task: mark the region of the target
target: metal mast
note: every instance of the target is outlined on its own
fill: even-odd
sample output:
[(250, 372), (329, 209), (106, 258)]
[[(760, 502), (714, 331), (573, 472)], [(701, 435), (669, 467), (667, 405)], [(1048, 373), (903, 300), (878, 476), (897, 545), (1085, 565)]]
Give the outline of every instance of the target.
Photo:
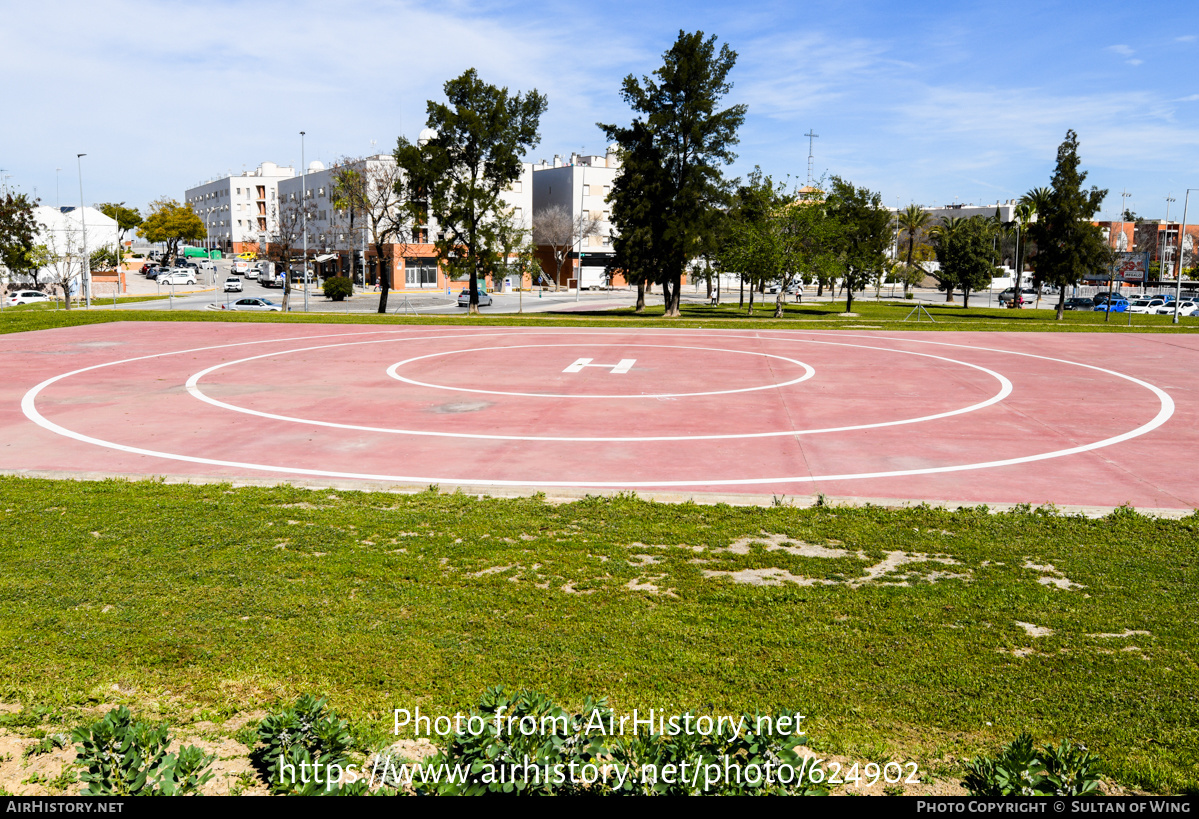
[(811, 188), (813, 180), (813, 153), (814, 139), (820, 137), (810, 129), (809, 133), (803, 135), (809, 138), (809, 151), (807, 173), (807, 186)]

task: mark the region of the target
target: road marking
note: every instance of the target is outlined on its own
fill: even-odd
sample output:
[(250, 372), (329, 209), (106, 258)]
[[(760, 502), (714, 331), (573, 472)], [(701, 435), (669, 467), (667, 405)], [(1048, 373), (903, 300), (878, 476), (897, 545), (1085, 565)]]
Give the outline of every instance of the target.
[(614, 374), (620, 374), (627, 373), (635, 363), (636, 359), (623, 359), (617, 364), (592, 364), (592, 358), (580, 358), (563, 370), (563, 373), (576, 373), (581, 372), (584, 367), (590, 367), (607, 368)]
[[(1149, 383), (1125, 374), (1094, 365), (1024, 352), (916, 339), (845, 334), (841, 337), (866, 338), (877, 341), (907, 342), (1001, 353), (1080, 367), (1120, 378), (1149, 390), (1159, 400), (1159, 411), (1151, 420), (1131, 430), (1092, 443), (1044, 453), (1000, 460), (915, 469), (819, 475), (779, 476), (751, 478), (638, 481), (557, 481), (533, 479), (484, 479), (465, 477), (385, 475), (251, 463), (170, 453), (107, 441), (65, 428), (42, 415), (36, 406), (37, 397), (46, 388), (69, 377), (103, 368), (160, 357), (259, 344), (350, 335), (395, 334), (403, 331), (368, 331), (359, 333), (327, 334), (287, 339), (271, 339), (210, 346), (154, 354), (98, 364), (53, 376), (30, 389), (22, 398), (21, 407), (25, 416), (42, 428), (75, 440), (123, 452), (191, 463), (237, 468), (270, 473), (418, 484), (449, 483), (468, 485), (522, 487), (536, 486), (555, 487), (635, 488), (735, 486), (901, 477), (986, 469), (1048, 460), (1100, 449), (1141, 436), (1165, 424), (1174, 413), (1175, 405), (1169, 394)], [(802, 339), (728, 334), (716, 332), (726, 337), (784, 342), (806, 341)], [(534, 331), (531, 335), (601, 334), (585, 331)], [(408, 341), (459, 337), (451, 334), (403, 339)], [(477, 333), (473, 335), (517, 335), (509, 331)]]

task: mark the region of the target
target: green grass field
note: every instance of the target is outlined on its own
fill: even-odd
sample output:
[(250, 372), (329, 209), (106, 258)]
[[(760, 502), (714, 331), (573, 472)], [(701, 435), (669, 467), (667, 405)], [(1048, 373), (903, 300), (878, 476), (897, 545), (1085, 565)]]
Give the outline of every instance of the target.
[(913, 303), (859, 300), (854, 303), (854, 315), (844, 316), (844, 300), (785, 305), (784, 318), (773, 319), (773, 303), (755, 306), (753, 315), (735, 305), (683, 305), (681, 318), (665, 319), (661, 305), (649, 307), (639, 316), (631, 308), (588, 312), (466, 315), (462, 314), (419, 317), (397, 315), (322, 313), (257, 314), (199, 310), (152, 311), (60, 310), (33, 305), (0, 313), (0, 334), (117, 321), (192, 321), (410, 325), (566, 326), (709, 328), (718, 329), (884, 329), (890, 331), (950, 331), (1126, 332), (1199, 333), (1199, 317), (1185, 317), (1175, 326), (1170, 316), (1133, 315), (1130, 327), (1127, 314), (1113, 314), (1107, 323), (1102, 313), (1069, 311), (1062, 321), (1056, 321), (1053, 310), (1009, 310), (973, 306), (967, 309), (957, 305), (925, 305), (934, 322), (905, 320), (913, 310)]
[[(414, 495), (120, 482), (63, 482), (5, 477), (0, 486), (0, 701), (49, 709), (64, 724), (98, 703), (119, 703), (180, 722), (253, 711), (306, 692), (327, 695), (367, 742), (383, 741), (391, 726), (391, 709), (418, 706), (427, 714), (467, 710), (488, 685), (536, 688), (575, 708), (589, 695), (606, 695), (617, 712), (653, 707), (678, 712), (796, 709), (806, 714), (813, 747), (862, 759), (959, 759), (997, 746), (1027, 729), (1039, 740), (1082, 740), (1106, 762), (1106, 774), (1127, 786), (1162, 792), (1199, 791), (1199, 601), (1199, 516), (1163, 521), (1120, 510), (1099, 521), (1031, 511), (990, 515), (985, 509), (765, 508), (656, 504), (625, 496), (554, 505), (539, 498), (487, 499), (431, 491)], [(0, 718), (0, 726), (29, 724), (20, 714)]]

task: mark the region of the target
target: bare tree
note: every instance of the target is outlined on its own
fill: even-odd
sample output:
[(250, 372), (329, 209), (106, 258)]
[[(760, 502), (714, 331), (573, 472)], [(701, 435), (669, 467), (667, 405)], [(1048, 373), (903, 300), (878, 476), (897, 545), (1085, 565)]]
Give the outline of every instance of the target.
[(62, 289), (66, 309), (70, 309), (71, 297), (80, 292), (83, 278), (86, 274), (85, 258), (82, 249), (82, 237), (68, 221), (63, 230), (46, 229), (43, 233), (47, 236), (46, 251), (46, 284)]
[(534, 216), (533, 238), (536, 245), (551, 247), (556, 267), (555, 290), (560, 283), (564, 266), (575, 246), (590, 237), (598, 235), (600, 231), (600, 220), (592, 217), (588, 212), (583, 212), (573, 218), (568, 210), (559, 204), (537, 212)]
[[(302, 243), (306, 220), (310, 224), (315, 222), (315, 203), (304, 203), (292, 199), (282, 200), (274, 206), (273, 223), (275, 227), (274, 231), (268, 235), (268, 240), (279, 255), (278, 263), (283, 272), (284, 282), (283, 311), (287, 312), (290, 306), (291, 286), (291, 257), (293, 247)], [(307, 258), (303, 265), (304, 274), (307, 279)], [(313, 239), (310, 227), (309, 240)], [(307, 220), (304, 219), (307, 210)]]
[(382, 155), (359, 159), (345, 159), (343, 169), (334, 176), (338, 200), (347, 209), (352, 209), (365, 224), (379, 267), (380, 298), (378, 312), (386, 314), (392, 266), (384, 253), (384, 248), (390, 244), (394, 256), (397, 249), (401, 260), (407, 256), (412, 246), (428, 240), (427, 220), (413, 220), (405, 210), (406, 205), (411, 210), (411, 193), (405, 192), (403, 173), (392, 156)]

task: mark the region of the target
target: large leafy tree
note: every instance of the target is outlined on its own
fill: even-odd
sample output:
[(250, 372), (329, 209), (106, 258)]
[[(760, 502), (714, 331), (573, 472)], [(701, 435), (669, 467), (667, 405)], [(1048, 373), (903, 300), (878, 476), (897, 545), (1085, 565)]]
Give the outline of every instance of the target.
[(161, 198), (150, 203), (151, 212), (138, 228), (138, 233), (150, 243), (165, 243), (170, 264), (174, 264), (180, 241), (199, 241), (204, 239), (206, 234), (205, 225), (198, 215), (187, 205), (182, 205), (173, 199)]
[(440, 258), (470, 276), (470, 313), (478, 314), (478, 277), (495, 264), (501, 240), (497, 217), (505, 206), (500, 194), (520, 176), (522, 154), (539, 143), (539, 121), (547, 106), (546, 97), (534, 90), (525, 95), (509, 95), (507, 89), (483, 83), (473, 68), (444, 85), (448, 105), (428, 101), (426, 125), (436, 133), (430, 138), (414, 144), (400, 136), (394, 156), (403, 173), (403, 196), (415, 219), (426, 213), (438, 222), (442, 232), (435, 243)]
[(118, 228), (118, 245), (116, 252), (118, 266), (123, 255), (122, 250), (124, 246), (124, 236), (128, 231), (136, 229), (142, 224), (143, 220), (138, 209), (125, 207), (124, 202), (120, 203), (102, 203), (97, 208), (105, 215), (117, 222)]
[(654, 284), (667, 261), (662, 257), (666, 244), (664, 238), (668, 218), (666, 207), (667, 182), (660, 153), (650, 129), (644, 122), (637, 121), (629, 128), (617, 150), (621, 163), (621, 172), (614, 181), (610, 195), (613, 257), (607, 272), (610, 279), (617, 271), (622, 274), (626, 282), (637, 286), (636, 313), (644, 312), (646, 284)]
[(617, 142), (627, 159), (647, 169), (654, 156), (658, 159), (660, 172), (647, 175), (644, 193), (652, 198), (648, 207), (613, 207), (613, 224), (622, 236), (627, 232), (643, 234), (636, 241), (641, 248), (652, 248), (652, 254), (638, 253), (645, 262), (652, 257), (654, 268), (632, 272), (662, 283), (666, 292), (666, 316), (678, 317), (681, 277), (689, 259), (701, 255), (718, 217), (717, 209), (728, 200), (721, 167), (735, 161), (731, 149), (737, 142), (736, 132), (744, 120), (746, 105), (737, 105), (718, 111), (720, 100), (732, 89), (728, 77), (737, 55), (724, 44), (717, 52), (715, 35), (706, 39), (702, 32), (687, 33), (681, 30), (675, 43), (664, 55), (664, 65), (654, 72), (655, 78), (626, 76), (620, 93), (637, 115), (630, 127), (599, 124), (609, 141)]
[(718, 252), (722, 268), (739, 274), (742, 282), (750, 286), (748, 313), (752, 316), (754, 293), (760, 284), (780, 278), (784, 264), (784, 246), (781, 213), (785, 198), (784, 190), (777, 188), (770, 176), (765, 176), (756, 168), (748, 176), (746, 184), (738, 186), (728, 213), (729, 227), (725, 241)]
[(0, 201), (0, 264), (7, 268), (11, 274), (20, 274), (33, 273), (36, 286), (39, 255), (35, 250), (35, 241), (40, 228), (35, 217), (35, 209), (39, 200), (29, 198), (24, 194), (8, 192)]
[(891, 214), (882, 207), (880, 194), (865, 188), (859, 188), (834, 175), (831, 179), (831, 189), (825, 203), (829, 216), (837, 226), (836, 252), (847, 297), (846, 312), (852, 312), (853, 292), (865, 289), (870, 282), (882, 274), (892, 237)]
[(963, 306), (968, 307), (969, 293), (989, 286), (996, 271), (995, 229), (986, 217), (977, 216), (960, 221), (953, 231), (938, 231), (932, 238), (941, 274), (951, 290), (955, 286), (962, 290), (964, 298)]
[(1082, 187), (1088, 173), (1079, 171), (1078, 142), (1076, 133), (1070, 129), (1058, 150), (1057, 163), (1049, 194), (1031, 230), (1037, 245), (1036, 272), (1037, 280), (1060, 287), (1057, 309), (1057, 320), (1063, 319), (1066, 289), (1079, 283), (1088, 272), (1109, 269), (1111, 262), (1111, 252), (1099, 227), (1090, 221), (1101, 206), (1108, 192), (1093, 186), (1086, 192)]

